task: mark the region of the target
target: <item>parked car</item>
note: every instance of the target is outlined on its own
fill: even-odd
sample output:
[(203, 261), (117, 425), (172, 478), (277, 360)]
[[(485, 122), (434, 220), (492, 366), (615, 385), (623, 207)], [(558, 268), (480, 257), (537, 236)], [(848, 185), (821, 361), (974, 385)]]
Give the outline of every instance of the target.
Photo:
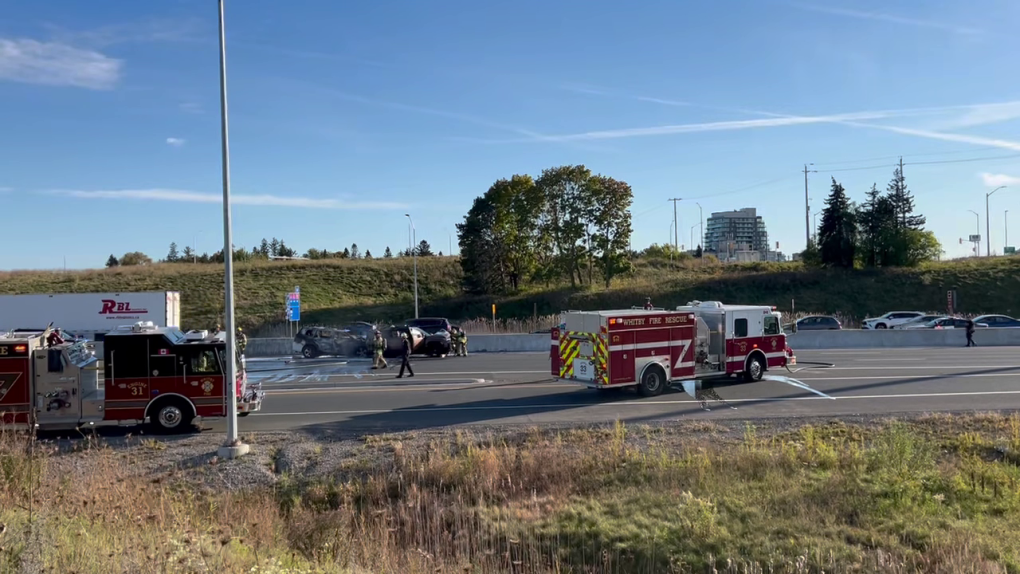
[[(918, 329), (965, 329), (968, 321), (968, 319), (959, 317), (948, 317), (944, 316), (934, 320), (921, 324), (911, 326), (906, 328), (911, 330)], [(975, 328), (988, 328), (986, 324), (975, 322)]]
[(926, 314), (897, 325), (890, 327), (892, 329), (902, 329), (909, 328), (912, 326), (921, 325), (946, 316), (943, 314)]
[(982, 315), (974, 319), (975, 322), (984, 324), (992, 328), (1020, 328), (1020, 320), (1004, 315), (988, 314), (990, 315)]
[(428, 318), (418, 318), (405, 321), (407, 326), (419, 329), (424, 332), (425, 337), (424, 344), (424, 348), (420, 353), (436, 357), (444, 357), (450, 353), (452, 348), (452, 324), (445, 318), (440, 318), (430, 317)]
[[(835, 317), (829, 316), (807, 316), (799, 319), (795, 322), (797, 331), (820, 330), (838, 330), (842, 329), (842, 325)], [(789, 324), (784, 327), (784, 330), (792, 331), (795, 324)]]
[(914, 311), (906, 312), (901, 310), (896, 312), (890, 312), (876, 318), (866, 318), (862, 323), (862, 329), (887, 329), (904, 323), (924, 315), (924, 313)]
[(313, 358), (321, 356), (370, 357), (371, 353), (367, 340), (345, 330), (314, 326), (300, 329), (294, 338), (292, 345), (292, 354), (306, 358)]

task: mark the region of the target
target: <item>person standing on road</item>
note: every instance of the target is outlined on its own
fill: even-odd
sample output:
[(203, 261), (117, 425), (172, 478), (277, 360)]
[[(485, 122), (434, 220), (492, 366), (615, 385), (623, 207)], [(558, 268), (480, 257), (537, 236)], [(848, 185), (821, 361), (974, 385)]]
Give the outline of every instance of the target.
[(241, 327), (237, 327), (236, 330), (237, 333), (236, 340), (237, 347), (241, 355), (244, 355), (247, 343), (247, 337), (243, 332)]
[(468, 356), (467, 348), (467, 344), (468, 340), (466, 333), (462, 328), (458, 328), (457, 336), (459, 356), (466, 357)]
[(413, 377), (414, 374), (409, 362), (412, 351), (412, 344), (406, 333), (401, 332), (403, 352), (402, 355), (402, 361), (400, 371), (397, 377), (402, 379), (405, 367), (409, 373), (409, 377)]
[(972, 319), (968, 319), (965, 328), (966, 332), (967, 342), (966, 347), (976, 346), (976, 344), (973, 340), (973, 336), (975, 331), (975, 324)]
[(373, 369), (386, 369), (388, 365), (385, 360), (384, 356), (384, 352), (386, 348), (386, 342), (381, 333), (382, 332), (376, 331), (373, 343), (374, 355)]

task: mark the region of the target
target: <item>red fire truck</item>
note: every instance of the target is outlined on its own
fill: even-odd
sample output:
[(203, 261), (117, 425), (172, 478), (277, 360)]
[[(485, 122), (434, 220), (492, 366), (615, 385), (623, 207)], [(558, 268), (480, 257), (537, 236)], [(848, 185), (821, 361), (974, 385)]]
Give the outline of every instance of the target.
[[(198, 332), (197, 336), (187, 336), (175, 327), (156, 327), (149, 321), (119, 328), (105, 335), (101, 362), (85, 342), (66, 342), (48, 346), (47, 341), (51, 328), (41, 333), (17, 335), (0, 339), (0, 427), (28, 428), (34, 423), (39, 430), (71, 429), (103, 423), (134, 424), (147, 423), (155, 431), (165, 433), (188, 431), (196, 418), (222, 417), (226, 415), (229, 386), (225, 382), (226, 343), (221, 336)], [(243, 357), (235, 356), (237, 364), (237, 409), (240, 416), (260, 410), (264, 394), (260, 384), (247, 383)]]
[(673, 382), (739, 375), (750, 381), (759, 381), (767, 370), (797, 364), (780, 326), (780, 313), (767, 306), (724, 305), (716, 301), (695, 301), (672, 310), (648, 310), (640, 309), (592, 311), (569, 311), (562, 314), (560, 327), (552, 330), (551, 351), (551, 373), (560, 380), (574, 381), (598, 389), (634, 386), (642, 396), (657, 396)]

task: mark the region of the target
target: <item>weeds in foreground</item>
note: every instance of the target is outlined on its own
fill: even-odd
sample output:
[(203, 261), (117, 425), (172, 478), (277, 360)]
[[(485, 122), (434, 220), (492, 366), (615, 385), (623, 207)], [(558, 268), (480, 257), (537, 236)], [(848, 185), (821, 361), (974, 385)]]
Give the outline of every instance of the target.
[(713, 434), (710, 439), (667, 440), (669, 433), (634, 432), (624, 425), (554, 433), (534, 431), (519, 437), (477, 435), (464, 431), (424, 444), (410, 436), (364, 443), (373, 463), (359, 463), (357, 471), (324, 478), (285, 477), (271, 490), (224, 492), (199, 487), (193, 474), (135, 478), (123, 454), (95, 443), (75, 455), (72, 474), (60, 457), (72, 456), (20, 435), (0, 436), (0, 573), (29, 569), (57, 572), (656, 572), (872, 572), (981, 573), (1020, 572), (1020, 471), (1016, 465), (1020, 417), (944, 417), (863, 427), (841, 424), (805, 427), (778, 435), (748, 426), (739, 440)]

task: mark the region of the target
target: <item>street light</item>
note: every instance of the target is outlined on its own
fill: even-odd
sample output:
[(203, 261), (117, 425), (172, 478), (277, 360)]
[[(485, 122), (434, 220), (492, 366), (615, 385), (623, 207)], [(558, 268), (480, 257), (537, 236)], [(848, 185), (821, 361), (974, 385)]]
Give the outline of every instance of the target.
[(998, 187), (994, 189), (990, 192), (986, 194), (986, 234), (988, 235), (986, 238), (986, 256), (990, 256), (990, 232), (989, 209), (989, 199), (992, 194), (999, 190), (1008, 187), (1004, 185)]
[(219, 0), (219, 69), (220, 91), (222, 175), (223, 200), (225, 283), (225, 315), (227, 358), (225, 383), (231, 389), (227, 403), (227, 432), (226, 441), (218, 450), (218, 455), (223, 458), (235, 458), (249, 453), (250, 447), (239, 439), (237, 425), (237, 373), (234, 313), (233, 274), (232, 256), (233, 252), (230, 199), (228, 126), (224, 0)]
[[(980, 236), (980, 225), (979, 214), (972, 210), (968, 210), (969, 212), (974, 214), (976, 218), (976, 228), (977, 236)], [(979, 256), (979, 240), (975, 246), (975, 256)]]
[(1009, 246), (1008, 239), (1008, 214), (1009, 210), (1005, 210), (1004, 217), (1004, 255), (1006, 250), (1005, 248)]
[(699, 241), (699, 245), (702, 245), (704, 250), (704, 246), (702, 244), (704, 242), (703, 219), (703, 215), (702, 206), (696, 202), (699, 209), (699, 235), (700, 233)]
[(408, 218), (410, 227), (409, 232), (409, 236), (410, 250), (413, 258), (414, 266), (414, 295), (415, 319), (419, 318), (418, 288), (417, 269), (417, 255), (414, 244), (416, 240), (416, 232), (410, 215), (405, 213), (405, 216)]

